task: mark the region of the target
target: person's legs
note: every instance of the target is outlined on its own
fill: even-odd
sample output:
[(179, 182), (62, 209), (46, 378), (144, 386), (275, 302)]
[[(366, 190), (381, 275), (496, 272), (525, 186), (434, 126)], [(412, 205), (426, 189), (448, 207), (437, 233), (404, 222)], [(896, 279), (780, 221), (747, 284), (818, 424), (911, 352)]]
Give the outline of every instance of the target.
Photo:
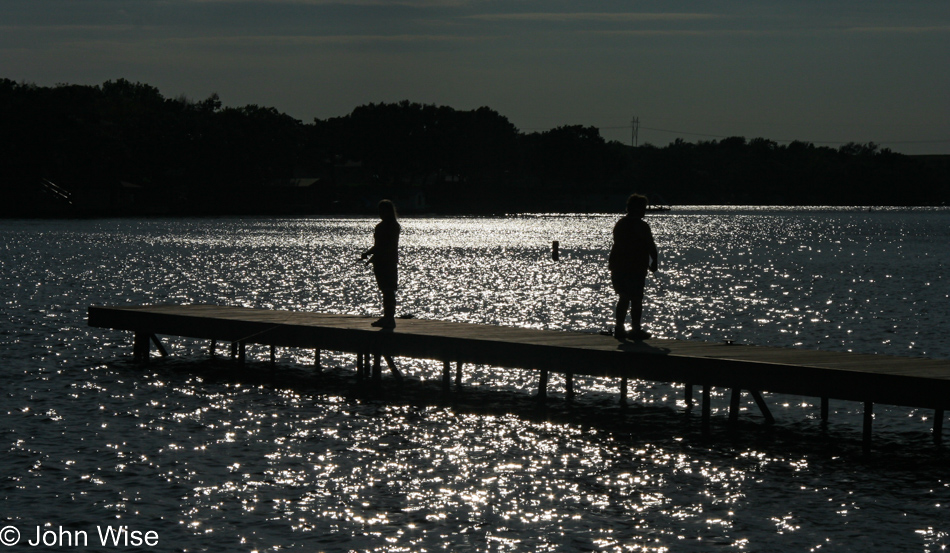
[(384, 319), (394, 321), (396, 308), (396, 297), (395, 290), (383, 291), (383, 297)]
[(371, 326), (389, 329), (395, 328), (395, 316), (396, 304), (395, 289), (382, 289), (383, 303), (383, 317), (372, 323)]
[(630, 309), (633, 331), (632, 333), (636, 339), (645, 339), (650, 337), (649, 333), (642, 330), (641, 321), (643, 310), (643, 305), (645, 282), (646, 274), (638, 275), (632, 279), (631, 288), (632, 293), (630, 299), (631, 306)]
[(626, 336), (625, 322), (627, 313), (631, 302), (629, 291), (629, 279), (627, 275), (619, 272), (611, 271), (611, 283), (614, 290), (619, 296), (615, 309), (615, 320), (614, 337), (620, 340), (624, 340)]
[(631, 304), (631, 300), (628, 296), (621, 294), (617, 302), (615, 312), (615, 325), (614, 336), (618, 339), (624, 339), (626, 336), (625, 324), (628, 308)]
[(378, 286), (383, 296), (383, 317), (374, 323), (373, 326), (388, 328), (393, 328), (395, 324), (396, 298), (396, 291), (398, 284), (398, 274), (395, 266), (377, 266), (374, 266), (374, 272)]

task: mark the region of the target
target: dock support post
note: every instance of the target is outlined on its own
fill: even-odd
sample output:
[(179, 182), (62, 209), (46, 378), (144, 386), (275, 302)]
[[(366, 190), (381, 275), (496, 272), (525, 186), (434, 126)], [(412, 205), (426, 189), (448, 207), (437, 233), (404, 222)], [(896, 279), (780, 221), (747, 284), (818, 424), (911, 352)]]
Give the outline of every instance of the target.
[(575, 395), (573, 383), (574, 376), (572, 372), (566, 372), (565, 375), (565, 393), (567, 401), (572, 401)]
[(539, 380), (539, 388), (537, 396), (538, 400), (542, 401), (546, 400), (547, 396), (548, 373), (548, 369), (542, 369), (540, 373)]
[(134, 336), (133, 347), (133, 356), (136, 361), (144, 362), (148, 360), (149, 356), (149, 344), (150, 336), (148, 333), (140, 331), (136, 331)]
[(239, 364), (244, 365), (246, 361), (246, 343), (243, 341), (238, 341), (238, 360)]
[(209, 349), (209, 353), (210, 357), (214, 358), (216, 353), (216, 344), (217, 344), (216, 340), (212, 339), (210, 342)]
[(403, 379), (401, 372), (398, 369), (396, 365), (392, 356), (385, 355), (384, 358), (391, 372), (398, 382), (401, 383)]
[(316, 348), (314, 354), (314, 368), (316, 373), (322, 373), (321, 356), (321, 350), (318, 348)]
[(863, 431), (863, 449), (865, 453), (870, 451), (872, 435), (873, 409), (873, 402), (867, 400), (864, 404)]
[(456, 367), (455, 384), (458, 389), (462, 386), (462, 379), (463, 365), (462, 361), (458, 361)]
[(272, 345), (270, 347), (270, 362), (272, 366), (276, 364), (276, 346)]
[(231, 356), (232, 360), (236, 359), (237, 358), (238, 348), (238, 342), (234, 341), (232, 342), (231, 343)]
[(760, 392), (756, 390), (749, 390), (750, 395), (753, 397), (760, 411), (764, 417), (766, 424), (774, 424), (775, 420), (770, 411), (768, 406)]
[(942, 444), (942, 439), (943, 427), (944, 411), (943, 409), (935, 409), (934, 421), (933, 438), (935, 444)]
[(167, 357), (168, 353), (164, 346), (155, 334), (151, 334), (150, 338), (152, 343), (154, 344), (159, 351), (162, 357)]
[(443, 393), (447, 394), (450, 390), (451, 370), (451, 362), (447, 359), (443, 361), (443, 368), (442, 383)]
[(381, 354), (378, 352), (374, 352), (374, 358), (372, 372), (372, 380), (374, 384), (379, 384), (381, 381)]
[(823, 423), (827, 423), (829, 418), (829, 397), (821, 397), (820, 412), (821, 419)]
[(734, 424), (738, 422), (741, 397), (741, 388), (736, 387), (732, 388), (730, 401), (729, 416), (729, 424)]
[(620, 389), (620, 405), (623, 406), (627, 405), (628, 385), (628, 380), (626, 376), (621, 378)]
[(162, 357), (167, 357), (168, 353), (167, 351), (159, 339), (155, 334), (151, 334), (150, 337), (151, 342), (155, 345)]
[(710, 391), (711, 386), (707, 384), (702, 384), (702, 412), (701, 429), (703, 437), (708, 437), (710, 433), (711, 413)]
[(357, 370), (357, 379), (363, 379), (365, 375), (364, 366), (364, 354), (361, 352), (357, 352), (356, 366)]
[(692, 410), (693, 404), (693, 383), (686, 383), (684, 386), (684, 399), (686, 406), (686, 411), (689, 412)]

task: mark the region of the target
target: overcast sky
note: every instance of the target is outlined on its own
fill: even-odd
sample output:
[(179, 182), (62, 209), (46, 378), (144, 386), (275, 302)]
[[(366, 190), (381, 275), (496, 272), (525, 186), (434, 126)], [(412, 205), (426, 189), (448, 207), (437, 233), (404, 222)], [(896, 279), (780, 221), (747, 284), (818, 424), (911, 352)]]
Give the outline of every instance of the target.
[(950, 153), (950, 0), (747, 0), (743, 1), (437, 0), (0, 0), (0, 77), (50, 86), (58, 83), (97, 84), (120, 78), (155, 86), (167, 97), (185, 96), (199, 101), (217, 92), (226, 106), (253, 104), (275, 108), (305, 122), (348, 114), (359, 104), (405, 100), (469, 110), (485, 105), (506, 116), (523, 132), (575, 124), (598, 126), (606, 139), (631, 142), (631, 118), (640, 118), (639, 142), (663, 146), (678, 137), (690, 141), (736, 136), (808, 141), (821, 145), (871, 141), (904, 153)]

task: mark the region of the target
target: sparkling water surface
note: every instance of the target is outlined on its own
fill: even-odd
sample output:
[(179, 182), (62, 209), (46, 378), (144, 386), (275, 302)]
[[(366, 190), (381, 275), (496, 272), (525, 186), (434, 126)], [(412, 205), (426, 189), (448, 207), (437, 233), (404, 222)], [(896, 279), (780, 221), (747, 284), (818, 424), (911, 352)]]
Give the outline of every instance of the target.
[[(90, 551), (98, 546), (96, 527), (112, 525), (160, 535), (159, 551), (944, 551), (950, 544), (950, 469), (948, 447), (931, 444), (932, 411), (875, 405), (874, 452), (861, 454), (861, 404), (832, 400), (830, 422), (822, 426), (816, 398), (765, 394), (778, 423), (768, 428), (752, 402), (744, 403), (739, 427), (727, 428), (728, 390), (713, 389), (713, 438), (701, 437), (698, 413), (686, 413), (681, 384), (632, 382), (627, 407), (619, 405), (617, 380), (577, 378), (575, 402), (564, 401), (563, 380), (554, 375), (546, 406), (535, 402), (536, 373), (467, 365), (461, 395), (441, 397), (439, 362), (396, 359), (407, 380), (401, 387), (384, 375), (385, 390), (373, 395), (356, 383), (353, 355), (324, 351), (322, 376), (312, 373), (313, 351), (280, 348), (276, 368), (269, 366), (269, 348), (250, 348), (246, 367), (207, 355), (207, 342), (168, 336), (171, 357), (139, 366), (131, 361), (131, 334), (87, 327), (86, 310), (90, 304), (206, 303), (377, 316), (381, 307), (371, 272), (358, 258), (371, 242), (370, 218), (198, 218), (49, 221), (0, 220), (0, 372), (0, 495), (3, 526), (17, 528), (23, 540), (9, 550), (26, 549), (37, 529), (89, 533)], [(950, 286), (945, 275), (950, 254), (950, 209), (779, 209), (706, 207), (648, 216), (662, 255), (660, 273), (648, 279), (645, 325), (660, 337), (950, 359)], [(493, 218), (402, 218), (399, 314), (422, 318), (592, 332), (610, 329), (613, 297), (605, 264), (615, 215), (525, 215)], [(561, 261), (550, 260), (553, 240), (560, 241)]]

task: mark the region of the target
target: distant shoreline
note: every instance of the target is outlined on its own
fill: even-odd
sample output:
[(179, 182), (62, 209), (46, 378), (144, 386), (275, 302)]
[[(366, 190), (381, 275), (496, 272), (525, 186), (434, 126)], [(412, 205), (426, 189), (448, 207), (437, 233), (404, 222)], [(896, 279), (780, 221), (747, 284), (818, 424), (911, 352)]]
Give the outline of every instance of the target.
[(902, 155), (872, 142), (851, 142), (835, 147), (801, 141), (788, 142), (738, 136), (692, 142), (679, 138), (663, 147), (606, 141), (597, 127), (567, 124), (541, 132), (520, 130), (503, 115), (486, 106), (472, 111), (408, 102), (357, 106), (349, 115), (306, 123), (262, 106), (225, 107), (215, 95), (201, 102), (166, 98), (154, 87), (121, 79), (98, 86), (61, 86), (46, 88), (0, 79), (1, 107), (7, 135), (15, 138), (0, 155), (0, 217), (65, 217), (361, 214), (372, 212), (381, 197), (394, 200), (402, 213), (482, 215), (525, 212), (588, 213), (620, 211), (630, 192), (646, 193), (653, 205), (856, 205), (870, 207), (882, 204), (938, 206), (950, 203), (950, 155)]

